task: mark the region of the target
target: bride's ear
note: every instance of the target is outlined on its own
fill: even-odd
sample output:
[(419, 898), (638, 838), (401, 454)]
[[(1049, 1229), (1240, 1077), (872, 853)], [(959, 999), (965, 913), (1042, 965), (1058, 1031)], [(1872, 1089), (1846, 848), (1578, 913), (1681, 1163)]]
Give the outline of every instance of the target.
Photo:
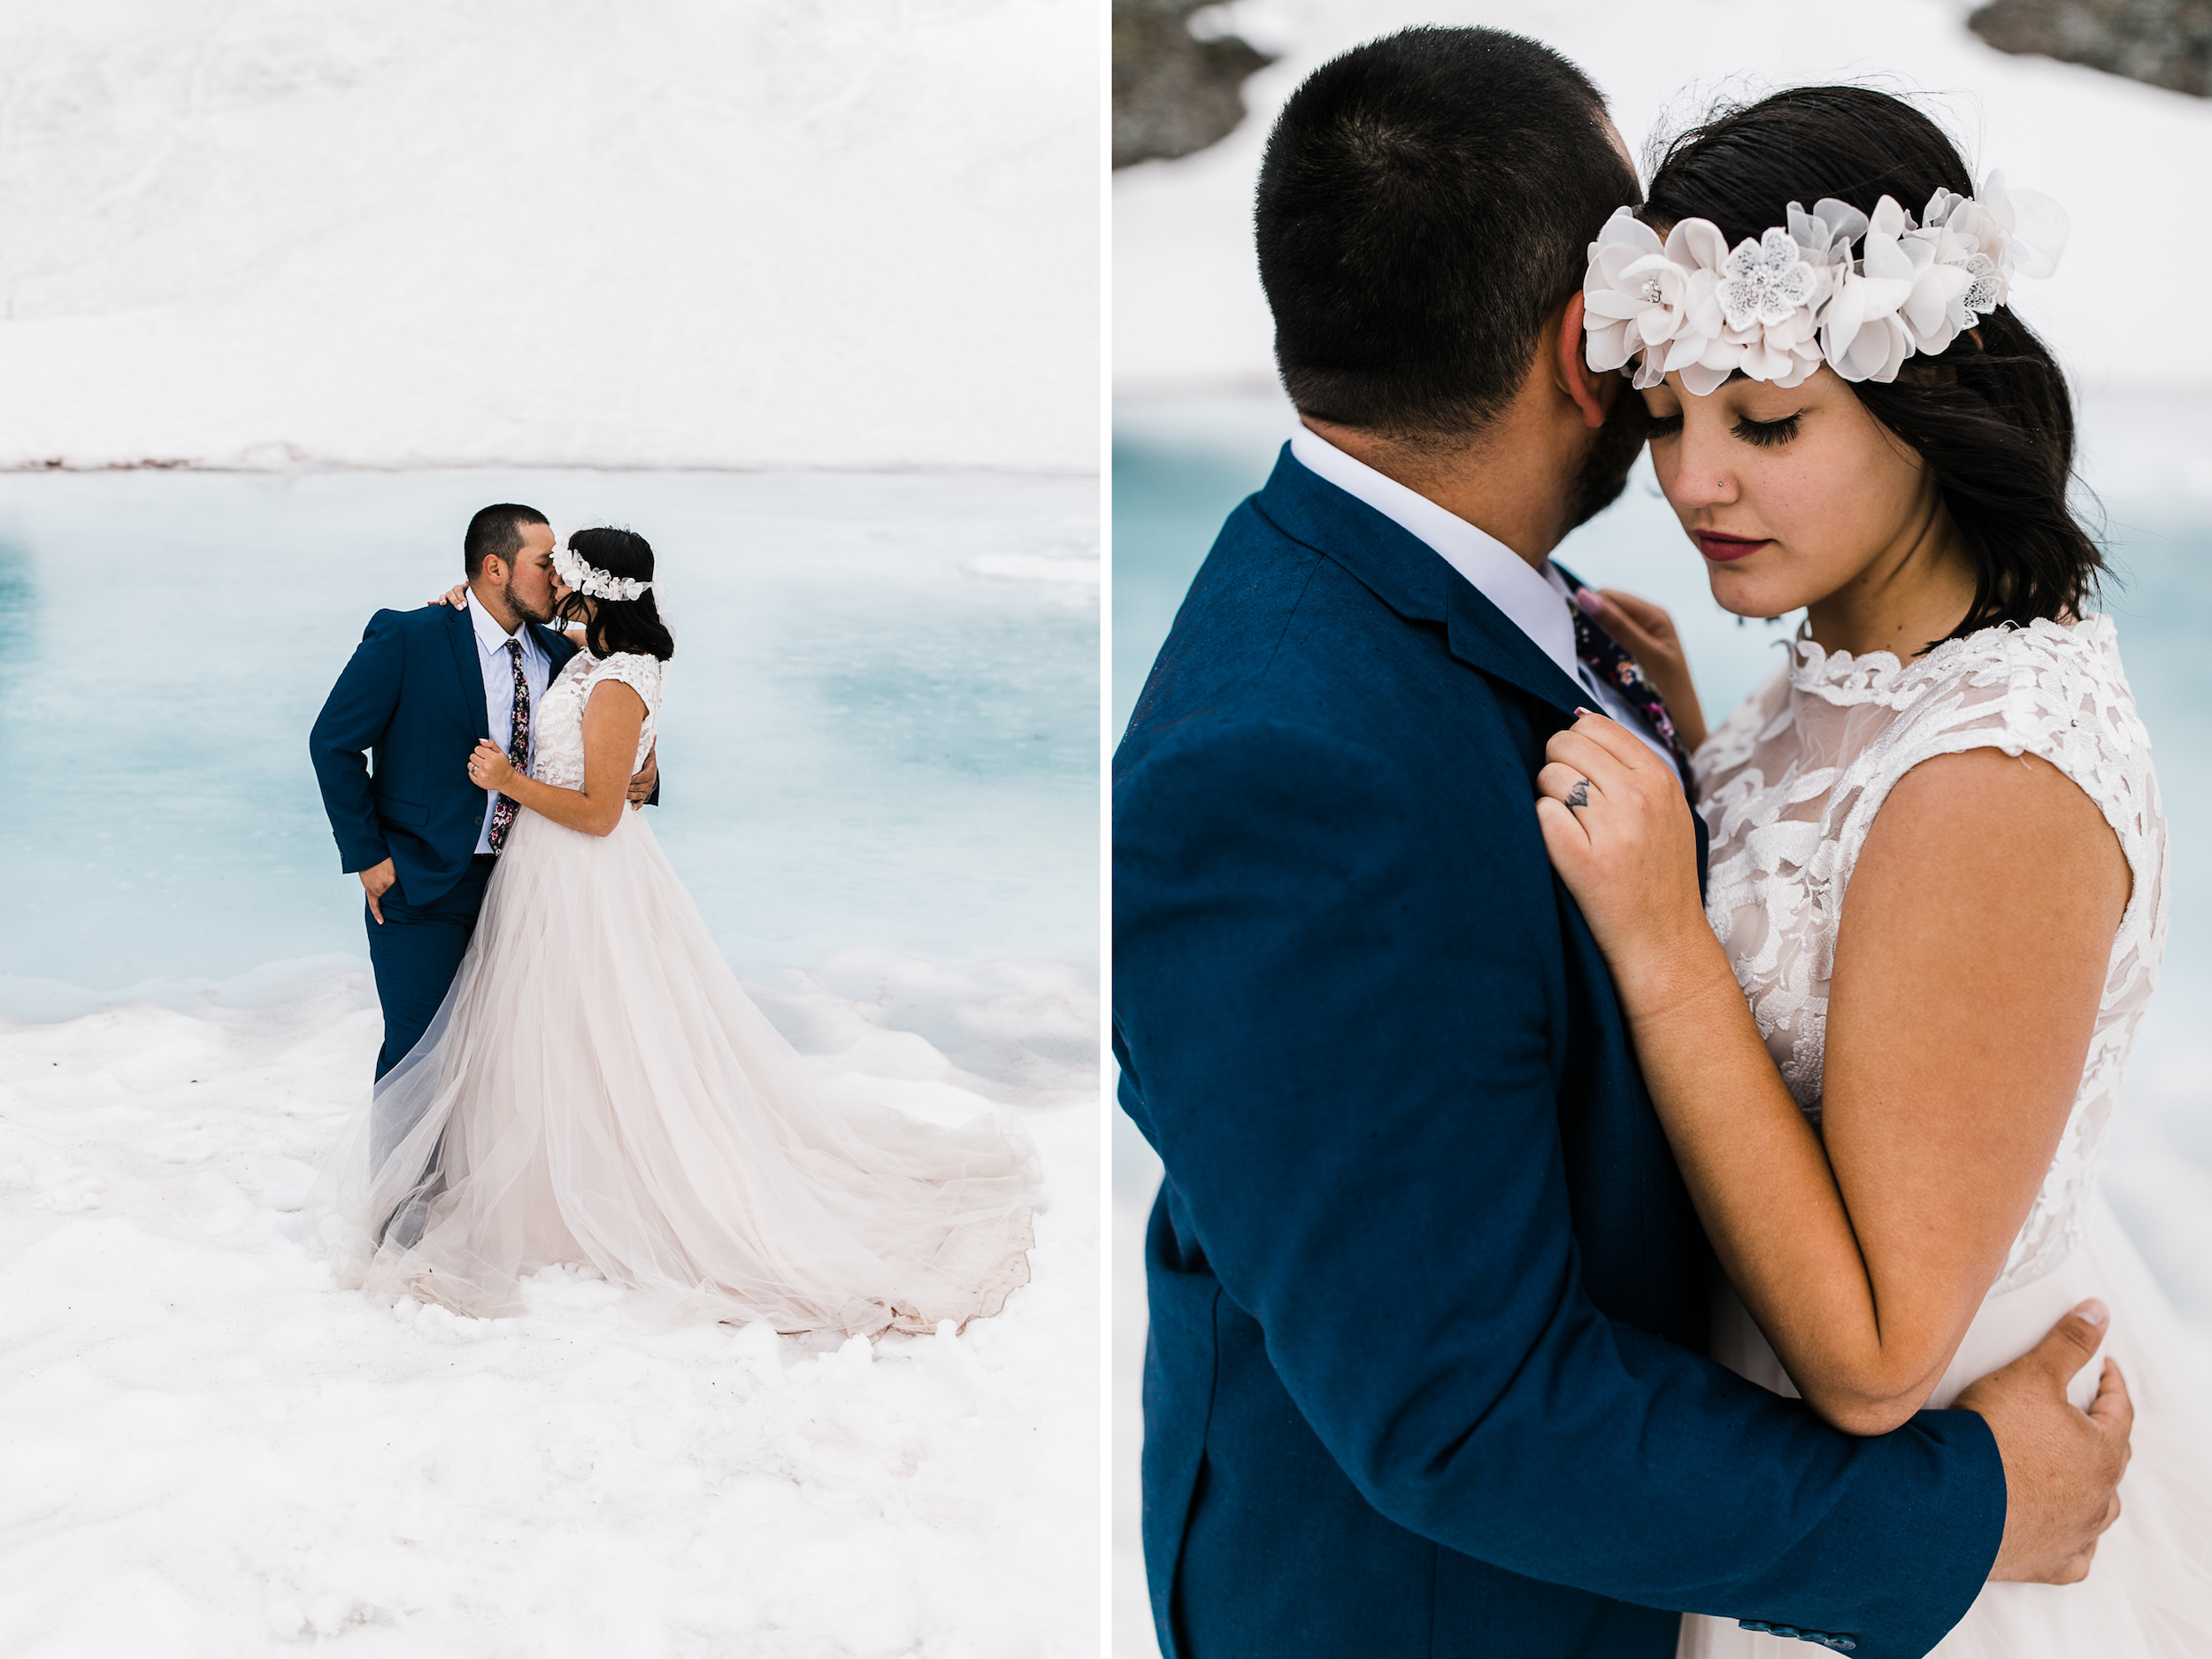
[(1554, 353), (1554, 375), (1562, 390), (1579, 409), (1586, 427), (1595, 430), (1604, 426), (1608, 411), (1598, 385), (1598, 373), (1588, 367), (1584, 348), (1585, 299), (1579, 289), (1569, 300), (1563, 314)]

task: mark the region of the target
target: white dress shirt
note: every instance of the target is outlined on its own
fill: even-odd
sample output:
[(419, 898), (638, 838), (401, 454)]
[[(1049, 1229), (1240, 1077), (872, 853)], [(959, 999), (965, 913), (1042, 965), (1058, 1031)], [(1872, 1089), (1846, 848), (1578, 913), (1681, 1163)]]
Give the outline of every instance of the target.
[(1379, 511), (1431, 548), (1519, 629), (1570, 678), (1590, 695), (1599, 710), (1635, 734), (1679, 775), (1666, 746), (1617, 689), (1600, 680), (1577, 656), (1570, 588), (1548, 560), (1536, 568), (1501, 541), (1415, 491), (1358, 461), (1301, 424), (1291, 437), (1292, 457), (1315, 474)]
[[(493, 741), (504, 749), (510, 740), (514, 712), (513, 659), (507, 648), (511, 640), (520, 641), (524, 676), (530, 688), (533, 716), (530, 749), (534, 750), (535, 715), (549, 687), (550, 662), (526, 621), (511, 634), (506, 634), (470, 594), (465, 601), (480, 655), (484, 686), (488, 726)], [(476, 853), (489, 854), (491, 821), (498, 792), (488, 790)]]

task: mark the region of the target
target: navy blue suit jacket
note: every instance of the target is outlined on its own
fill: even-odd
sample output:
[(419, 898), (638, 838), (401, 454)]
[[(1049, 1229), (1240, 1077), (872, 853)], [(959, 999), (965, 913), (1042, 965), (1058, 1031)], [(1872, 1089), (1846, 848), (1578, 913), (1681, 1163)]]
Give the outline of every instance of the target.
[(1122, 1102), (1165, 1164), (1148, 1234), (1143, 1535), (1155, 1617), (1169, 1659), (1245, 1655), (1672, 1655), (1678, 1609), (1784, 1624), (1870, 1659), (1911, 1659), (1934, 1644), (1972, 1601), (1995, 1555), (2007, 1502), (1994, 1439), (1973, 1413), (1924, 1411), (1891, 1436), (1857, 1440), (1702, 1357), (1714, 1263), (1640, 1077), (1601, 952), (1546, 857), (1532, 803), (1544, 742), (1586, 697), (1515, 626), (1416, 537), (1291, 460), (1286, 449), (1266, 488), (1233, 513), (1181, 608), (1114, 761), (1114, 1017)]
[[(446, 893), (468, 867), (481, 833), (487, 794), (469, 782), (465, 764), (478, 741), (490, 737), (480, 656), (468, 611), (438, 605), (376, 612), (312, 726), (310, 741), (312, 763), (346, 872), (362, 872), (390, 857), (403, 896), (412, 904), (427, 904)], [(533, 624), (533, 631), (556, 676), (578, 648), (563, 632)], [(364, 761), (364, 751), (374, 752), (373, 772)]]

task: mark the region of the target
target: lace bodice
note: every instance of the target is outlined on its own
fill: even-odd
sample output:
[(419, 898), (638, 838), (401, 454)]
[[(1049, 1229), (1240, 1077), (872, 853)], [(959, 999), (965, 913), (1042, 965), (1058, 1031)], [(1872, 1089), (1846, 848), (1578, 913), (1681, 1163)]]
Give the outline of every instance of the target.
[(585, 774), (582, 726), (584, 709), (593, 689), (604, 680), (618, 680), (636, 690), (647, 707), (632, 771), (641, 768), (654, 743), (662, 684), (662, 663), (648, 654), (618, 653), (603, 659), (580, 650), (566, 664), (548, 690), (538, 710), (531, 774), (536, 780), (564, 788), (582, 789)]
[(2053, 1164), (1991, 1294), (2016, 1288), (2055, 1268), (2081, 1239), (2095, 1165), (2128, 1053), (2162, 959), (2167, 919), (2167, 836), (2147, 735), (2122, 669), (2112, 621), (2095, 616), (2068, 626), (2040, 619), (2026, 628), (1993, 628), (1941, 644), (1909, 664), (1887, 653), (1829, 655), (1809, 639), (1725, 720), (1694, 758), (1711, 843), (1707, 911), (1793, 1097), (1816, 1123), (1820, 1112), (1828, 994), (1837, 930), (1854, 864), (1887, 793), (1914, 765), (1936, 756), (1985, 747), (2049, 761), (2085, 792), (2111, 825), (2132, 872), (2132, 890), (2116, 936), (2082, 1079)]

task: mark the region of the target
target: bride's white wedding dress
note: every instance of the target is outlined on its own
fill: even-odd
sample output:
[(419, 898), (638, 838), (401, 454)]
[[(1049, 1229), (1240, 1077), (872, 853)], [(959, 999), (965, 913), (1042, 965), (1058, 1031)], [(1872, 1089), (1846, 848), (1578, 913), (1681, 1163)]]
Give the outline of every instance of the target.
[[(1929, 1404), (1943, 1407), (1968, 1383), (2027, 1351), (2070, 1307), (2094, 1294), (2112, 1315), (2100, 1358), (2076, 1379), (2070, 1397), (2086, 1406), (2106, 1356), (2122, 1363), (2136, 1408), (2132, 1463), (2121, 1488), (2124, 1513), (2102, 1540), (2087, 1581), (2072, 1586), (1990, 1585), (1937, 1650), (1943, 1659), (2172, 1659), (2212, 1655), (2212, 1410), (2201, 1356), (2102, 1200), (2094, 1176), (2126, 1057), (2156, 979), (2166, 936), (2167, 837), (2147, 740), (2120, 664), (2113, 623), (2104, 618), (1988, 630), (1941, 644), (1909, 664), (1888, 654), (1828, 656), (1809, 640), (1732, 715), (1694, 758), (1711, 841), (1708, 909), (1768, 1046), (1801, 1109), (1819, 1119), (1827, 1002), (1838, 923), (1855, 862), (1888, 791), (1914, 765), (1935, 756), (1986, 747), (2050, 761), (2090, 795), (2116, 833), (2133, 875), (2082, 1079), (2055, 1160), (2004, 1266)], [(1740, 1301), (1724, 1293), (1715, 1325), (1715, 1356), (1779, 1394), (1797, 1393)], [(1679, 1653), (1700, 1659), (1777, 1659), (1807, 1651), (1798, 1642), (1742, 1630), (1732, 1620), (1686, 1617)]]
[[(995, 1313), (1027, 1275), (1038, 1165), (1027, 1136), (1010, 1120), (985, 1117), (952, 1130), (836, 1094), (819, 1082), (744, 994), (640, 812), (627, 810), (605, 838), (575, 832), (526, 810), (515, 817), (457, 980), (426, 1036), (383, 1080), (341, 1140), (315, 1197), (312, 1233), (343, 1280), (487, 1317), (518, 1310), (520, 1278), (553, 1264), (578, 1263), (676, 1309), (718, 1320), (770, 1320), (779, 1331), (918, 1332)], [(577, 654), (539, 703), (533, 776), (558, 787), (583, 785), (583, 707), (600, 682), (618, 679), (646, 703), (637, 764), (653, 745), (663, 665), (650, 656)]]

